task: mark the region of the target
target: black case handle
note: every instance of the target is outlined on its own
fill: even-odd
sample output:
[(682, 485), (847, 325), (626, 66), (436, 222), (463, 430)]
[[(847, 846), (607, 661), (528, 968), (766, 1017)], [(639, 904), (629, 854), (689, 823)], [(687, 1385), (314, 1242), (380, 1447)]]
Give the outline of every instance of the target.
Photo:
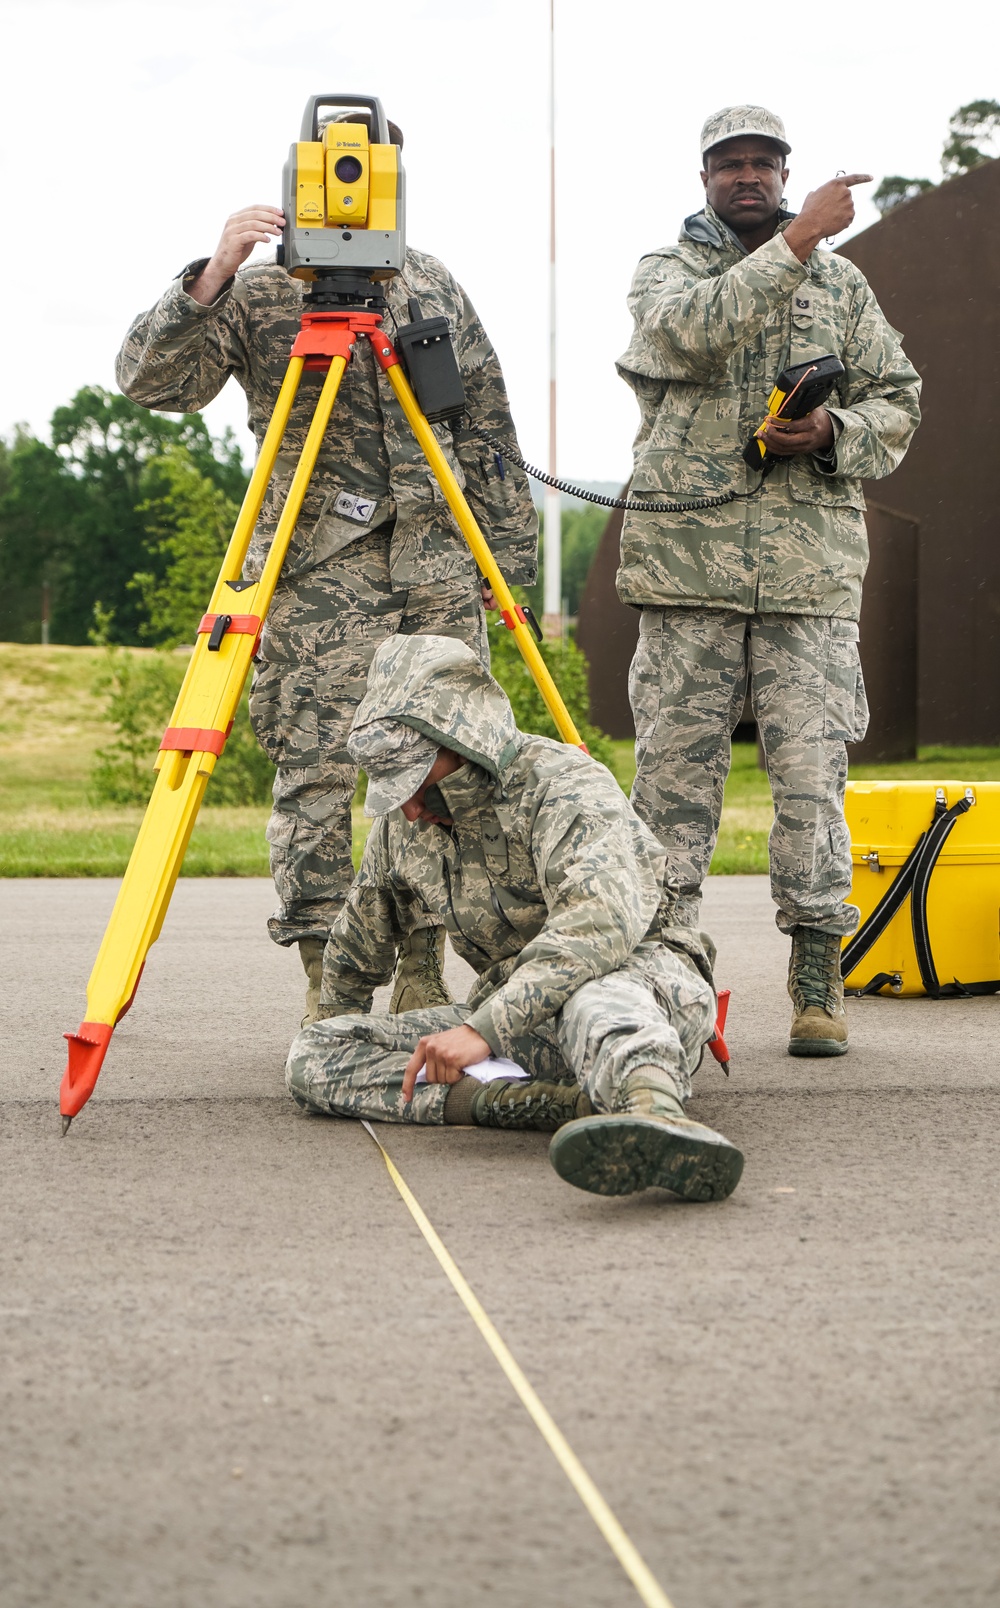
[[(911, 920), (918, 968), (925, 991), (930, 997), (940, 997), (942, 991), (933, 957), (927, 914), (927, 901), (931, 877), (945, 843), (958, 819), (973, 806), (976, 798), (969, 792), (949, 809), (943, 809), (943, 795), (930, 828), (919, 838), (890, 888), (841, 953), (841, 975), (845, 977), (851, 973), (881, 936), (904, 902), (911, 895)], [(874, 986), (870, 984), (859, 992), (866, 993)], [(891, 980), (888, 974), (884, 974), (884, 981), (880, 986)]]

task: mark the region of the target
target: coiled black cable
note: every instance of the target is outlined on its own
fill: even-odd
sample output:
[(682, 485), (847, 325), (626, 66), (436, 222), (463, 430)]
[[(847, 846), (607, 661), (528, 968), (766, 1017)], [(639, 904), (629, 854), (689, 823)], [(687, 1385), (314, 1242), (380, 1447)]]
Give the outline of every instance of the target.
[(607, 508), (646, 512), (680, 513), (724, 506), (736, 500), (744, 500), (759, 495), (763, 488), (764, 481), (751, 491), (742, 493), (731, 491), (715, 496), (687, 500), (665, 501), (648, 501), (629, 498), (615, 498), (593, 492), (551, 476), (526, 462), (517, 449), (474, 424), (469, 420), (472, 432), (502, 457), (507, 458), (533, 478), (558, 491)]

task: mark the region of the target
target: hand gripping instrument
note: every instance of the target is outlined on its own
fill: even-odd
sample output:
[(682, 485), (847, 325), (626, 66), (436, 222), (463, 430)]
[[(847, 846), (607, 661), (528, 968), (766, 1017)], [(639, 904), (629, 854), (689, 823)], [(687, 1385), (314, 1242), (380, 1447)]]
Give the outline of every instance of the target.
[(768, 398), (766, 418), (746, 443), (742, 457), (751, 469), (760, 472), (763, 481), (781, 459), (767, 449), (766, 426), (772, 418), (779, 417), (792, 420), (800, 419), (824, 404), (831, 394), (838, 378), (845, 372), (842, 362), (835, 355), (828, 354), (785, 368), (779, 376)]

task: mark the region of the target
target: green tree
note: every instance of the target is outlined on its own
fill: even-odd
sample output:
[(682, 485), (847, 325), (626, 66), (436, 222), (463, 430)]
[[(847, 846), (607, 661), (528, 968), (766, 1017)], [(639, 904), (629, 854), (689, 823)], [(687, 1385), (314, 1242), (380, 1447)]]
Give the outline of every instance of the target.
[(935, 188), (933, 181), (925, 178), (908, 178), (898, 175), (884, 177), (870, 198), (882, 216), (904, 202), (911, 200), (931, 189)]
[(1000, 104), (995, 100), (978, 100), (959, 108), (949, 121), (949, 136), (942, 153), (942, 169), (946, 178), (958, 176), (997, 157), (1000, 146)]
[[(943, 149), (942, 169), (946, 179), (961, 175), (995, 158), (1000, 152), (1000, 102), (993, 100), (978, 100), (959, 108), (950, 119), (948, 137)], [(896, 207), (935, 187), (933, 181), (925, 178), (907, 178), (900, 175), (885, 176), (872, 195), (873, 202), (882, 216)]]
[[(566, 601), (568, 614), (573, 617), (578, 613), (580, 601), (589, 569), (609, 516), (610, 510), (597, 505), (590, 505), (580, 508), (563, 509), (561, 524), (562, 572), (562, 596)], [(539, 619), (543, 610), (543, 580), (540, 563), (539, 579), (533, 587), (525, 589), (527, 598)], [(540, 522), (544, 539), (544, 517)]]
[[(516, 723), (522, 730), (557, 739), (560, 735), (510, 632), (494, 614), (490, 619), (491, 671), (510, 699)], [(565, 703), (592, 757), (611, 767), (613, 758), (611, 739), (590, 721), (587, 657), (572, 639), (541, 644), (541, 653)]]
[(148, 551), (157, 563), (154, 569), (137, 572), (129, 584), (141, 597), (145, 619), (138, 629), (145, 639), (168, 645), (192, 641), (197, 624), (207, 606), (238, 512), (238, 504), (198, 467), (187, 448), (175, 444), (145, 466), (139, 486), (145, 495), (137, 510), (143, 519)]
[[(85, 506), (85, 488), (66, 473), (66, 468), (55, 449), (32, 436), (23, 426), (16, 426), (12, 441), (0, 443), (0, 572), (4, 576), (0, 600), (0, 639), (36, 643), (40, 637), (42, 587), (47, 583), (57, 597), (62, 595), (68, 537)], [(68, 640), (57, 627), (53, 634), (55, 640)], [(86, 631), (72, 639), (86, 641)]]
[[(142, 594), (129, 584), (135, 571), (160, 575), (167, 556), (159, 551), (159, 536), (150, 538), (138, 506), (145, 498), (142, 482), (145, 467), (172, 446), (184, 447), (195, 467), (234, 502), (241, 497), (247, 479), (232, 432), (217, 441), (197, 414), (176, 419), (153, 413), (98, 387), (85, 387), (51, 418), (51, 447), (22, 430), (17, 431), (0, 468), (0, 566), (8, 583), (32, 600), (31, 611), (37, 621), (36, 599), (43, 579), (52, 587), (52, 640), (71, 643), (86, 642), (95, 602), (103, 604), (119, 642), (137, 642), (143, 619)], [(6, 598), (7, 618), (21, 618), (25, 608)], [(38, 640), (36, 625), (28, 639)]]

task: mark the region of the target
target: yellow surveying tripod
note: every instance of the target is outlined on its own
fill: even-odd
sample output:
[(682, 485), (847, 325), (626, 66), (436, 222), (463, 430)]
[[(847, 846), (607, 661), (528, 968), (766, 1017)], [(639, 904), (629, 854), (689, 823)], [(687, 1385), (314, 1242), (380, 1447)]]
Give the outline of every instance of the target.
[[(158, 937), (207, 785), (229, 733), (348, 362), (359, 337), (367, 339), (437, 480), (460, 529), (564, 741), (585, 747), (528, 628), (524, 610), (516, 604), (389, 338), (381, 328), (381, 311), (344, 302), (379, 302), (371, 276), (321, 269), (308, 276), (317, 284), (302, 321), (268, 428), (179, 694), (155, 763), (157, 778), (88, 984), (86, 1017), (76, 1033), (66, 1034), (70, 1052), (59, 1095), (64, 1134), (93, 1091), (115, 1026), (132, 1004), (148, 951)], [(260, 579), (248, 582), (240, 576), (305, 367), (327, 372)], [(386, 126), (379, 102), (355, 97), (315, 97), (306, 110), (306, 126), (316, 133), (316, 110), (325, 100), (367, 106)], [(411, 324), (414, 347), (442, 347), (440, 319)], [(339, 125), (345, 128), (368, 139), (364, 124)]]
[[(225, 745), (346, 368), (359, 335), (367, 338), (487, 583), (564, 741), (584, 746), (541, 655), (521, 607), (515, 601), (427, 419), (419, 405), (377, 311), (305, 311), (269, 426), (206, 613), (200, 623), (194, 651), (156, 761), (156, 781), (88, 985), (86, 1018), (76, 1033), (68, 1034), (69, 1056), (59, 1098), (64, 1134), (93, 1091), (114, 1027), (132, 1003), (148, 951), (159, 935), (210, 775)], [(328, 369), (260, 579), (255, 582), (241, 580), (241, 572), (304, 368)]]

